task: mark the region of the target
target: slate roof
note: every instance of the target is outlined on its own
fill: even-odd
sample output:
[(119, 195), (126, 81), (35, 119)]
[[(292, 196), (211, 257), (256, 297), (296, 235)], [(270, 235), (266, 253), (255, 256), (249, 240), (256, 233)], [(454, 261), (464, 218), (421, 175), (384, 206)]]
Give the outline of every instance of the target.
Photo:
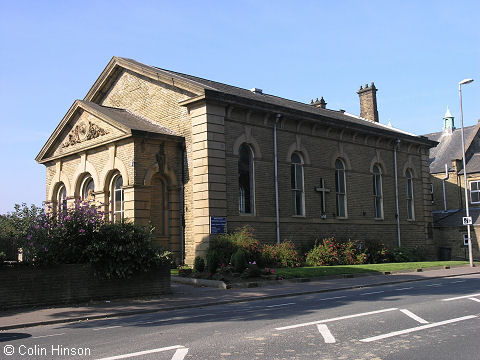
[(79, 102), (101, 113), (107, 117), (120, 124), (132, 130), (154, 133), (169, 135), (176, 135), (173, 131), (154, 122), (124, 109), (102, 106), (92, 102), (82, 101), (79, 100)]
[(318, 108), (309, 104), (299, 102), (264, 93), (260, 94), (249, 90), (230, 85), (186, 74), (143, 64), (131, 59), (125, 58), (118, 58), (151, 71), (161, 72), (175, 78), (179, 78), (202, 88), (207, 91), (210, 90), (229, 95), (249, 100), (265, 103), (270, 105), (282, 107), (307, 113), (314, 115), (320, 115), (332, 119), (339, 120), (340, 122), (351, 123), (377, 129), (389, 133), (395, 136), (395, 133), (410, 136), (422, 141), (429, 143), (427, 139), (417, 135), (379, 123), (373, 122), (355, 115), (340, 111)]
[[(445, 170), (445, 164), (448, 164), (448, 171), (453, 171), (452, 160), (455, 159), (462, 159), (461, 129), (455, 129), (451, 134), (442, 132), (438, 132), (424, 135), (431, 140), (438, 141), (439, 143), (436, 147), (430, 149), (430, 173), (443, 173)], [(465, 143), (466, 148), (472, 138), (476, 133), (476, 126), (472, 126), (468, 127), (464, 127)]]
[(323, 116), (340, 120), (368, 126), (384, 130), (388, 130), (411, 136), (418, 137), (417, 135), (379, 123), (376, 123), (360, 117), (341, 111), (319, 108), (311, 105), (265, 93), (260, 94), (249, 90), (209, 80), (186, 74), (175, 72), (169, 70), (161, 69), (161, 70), (170, 72), (187, 79), (192, 80), (209, 88), (220, 92), (248, 99), (259, 101), (273, 105), (280, 106), (300, 111)]
[[(446, 212), (442, 211), (432, 211), (434, 225), (438, 227), (451, 227), (464, 226), (463, 223), (462, 218), (466, 216), (466, 209), (453, 209)], [(480, 225), (480, 208), (471, 207), (469, 210), (469, 213), (472, 218), (473, 225)]]
[[(472, 155), (472, 156), (468, 161), (466, 164), (467, 172), (467, 176), (468, 178), (468, 174), (476, 173), (480, 172), (480, 154), (478, 153), (476, 153)], [(463, 174), (463, 169), (458, 173)]]

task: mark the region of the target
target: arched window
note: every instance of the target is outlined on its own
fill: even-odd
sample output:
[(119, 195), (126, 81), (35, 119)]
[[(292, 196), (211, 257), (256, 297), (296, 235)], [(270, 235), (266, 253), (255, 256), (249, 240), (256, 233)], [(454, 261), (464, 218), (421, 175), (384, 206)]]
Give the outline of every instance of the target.
[(337, 217), (346, 217), (346, 189), (345, 168), (344, 163), (338, 158), (335, 163), (335, 176), (336, 198), (336, 213)]
[(254, 178), (253, 157), (253, 153), (250, 147), (246, 144), (242, 144), (239, 149), (238, 170), (239, 192), (239, 212), (242, 214), (254, 214)]
[(406, 174), (406, 193), (407, 215), (407, 219), (410, 220), (414, 220), (414, 207), (413, 186), (413, 179), (411, 171), (407, 169)]
[(81, 199), (84, 200), (93, 200), (94, 196), (95, 187), (94, 182), (91, 176), (89, 175), (87, 176), (86, 176), (82, 183), (81, 190)]
[(63, 212), (66, 212), (67, 208), (67, 199), (66, 188), (64, 184), (63, 183), (59, 186), (56, 197), (56, 203), (58, 215), (59, 214)]
[(110, 189), (112, 216), (112, 222), (119, 222), (123, 221), (124, 217), (124, 196), (123, 183), (123, 179), (121, 175), (117, 174), (112, 179), (111, 189)]
[(373, 186), (374, 208), (374, 218), (379, 219), (383, 219), (383, 200), (382, 179), (382, 175), (380, 167), (378, 165), (374, 165), (373, 170)]
[(302, 159), (299, 154), (295, 153), (291, 157), (291, 183), (292, 199), (292, 203), (293, 215), (299, 216), (303, 216), (305, 214), (304, 205), (304, 185), (303, 164)]

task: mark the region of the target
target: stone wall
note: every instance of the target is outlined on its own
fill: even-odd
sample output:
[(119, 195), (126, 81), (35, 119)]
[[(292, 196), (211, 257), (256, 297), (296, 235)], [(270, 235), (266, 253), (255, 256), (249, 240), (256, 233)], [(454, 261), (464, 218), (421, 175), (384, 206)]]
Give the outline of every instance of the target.
[[(300, 119), (290, 118), (282, 121), (277, 132), (278, 152), (280, 230), (281, 240), (292, 240), (300, 247), (311, 245), (315, 240), (333, 236), (338, 239), (375, 240), (383, 242), (390, 247), (397, 247), (397, 233), (393, 155), (393, 139), (317, 125), (314, 130), (309, 125), (299, 126)], [(267, 115), (235, 108), (225, 120), (228, 230), (233, 230), (246, 224), (252, 225), (256, 230), (257, 237), (263, 242), (272, 243), (276, 242), (273, 131), (273, 119), (265, 120)], [(398, 171), (399, 210), (402, 246), (410, 247), (421, 246), (427, 248), (427, 257), (435, 257), (436, 251), (433, 242), (427, 149), (408, 143), (401, 143), (397, 153)], [(255, 195), (255, 215), (239, 215), (238, 194), (238, 146), (244, 142), (249, 144), (254, 153)], [(305, 216), (292, 216), (290, 177), (290, 157), (293, 151), (300, 153), (304, 161)], [(336, 218), (335, 161), (338, 157), (346, 164), (346, 180), (347, 218)], [(382, 169), (384, 219), (374, 219), (372, 184), (372, 165), (379, 162)], [(406, 189), (405, 169), (413, 169), (415, 220), (407, 220)], [(320, 195), (315, 189), (320, 183), (320, 178), (324, 179), (325, 185), (330, 191), (326, 196), (326, 219), (321, 217)]]
[[(452, 260), (468, 260), (468, 246), (464, 246), (464, 242), (463, 238), (464, 234), (467, 234), (467, 228), (464, 226), (459, 226), (455, 227), (434, 227), (434, 236), (439, 249), (444, 248), (451, 249), (449, 250)], [(472, 246), (473, 259), (480, 259), (480, 226), (473, 225), (475, 226), (471, 226)]]
[(0, 267), (0, 309), (5, 308), (61, 304), (85, 302), (95, 300), (135, 297), (153, 296), (171, 293), (170, 284), (170, 266), (165, 266), (153, 269), (145, 273), (138, 274), (129, 279), (99, 280), (94, 278), (92, 268), (88, 265), (73, 264), (71, 265), (64, 265), (48, 268), (35, 268), (22, 266), (10, 267)]

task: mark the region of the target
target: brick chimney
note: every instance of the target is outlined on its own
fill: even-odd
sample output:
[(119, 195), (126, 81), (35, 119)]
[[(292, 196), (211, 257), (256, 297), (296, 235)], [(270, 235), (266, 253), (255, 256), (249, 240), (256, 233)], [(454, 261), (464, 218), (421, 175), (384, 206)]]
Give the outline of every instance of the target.
[(379, 122), (378, 115), (376, 96), (376, 92), (377, 90), (373, 82), (369, 87), (367, 83), (363, 89), (361, 85), (359, 91), (357, 92), (359, 96), (360, 102), (360, 117), (361, 117), (373, 122)]

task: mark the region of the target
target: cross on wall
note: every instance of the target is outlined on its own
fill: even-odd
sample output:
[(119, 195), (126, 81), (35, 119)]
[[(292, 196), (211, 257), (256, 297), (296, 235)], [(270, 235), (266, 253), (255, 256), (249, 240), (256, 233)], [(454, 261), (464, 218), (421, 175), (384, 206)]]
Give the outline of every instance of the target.
[(321, 205), (322, 213), (321, 217), (322, 219), (326, 219), (326, 193), (330, 193), (330, 189), (328, 189), (325, 187), (325, 183), (323, 178), (320, 178), (320, 186), (317, 186), (313, 189), (316, 189), (314, 190), (320, 193), (321, 201)]

